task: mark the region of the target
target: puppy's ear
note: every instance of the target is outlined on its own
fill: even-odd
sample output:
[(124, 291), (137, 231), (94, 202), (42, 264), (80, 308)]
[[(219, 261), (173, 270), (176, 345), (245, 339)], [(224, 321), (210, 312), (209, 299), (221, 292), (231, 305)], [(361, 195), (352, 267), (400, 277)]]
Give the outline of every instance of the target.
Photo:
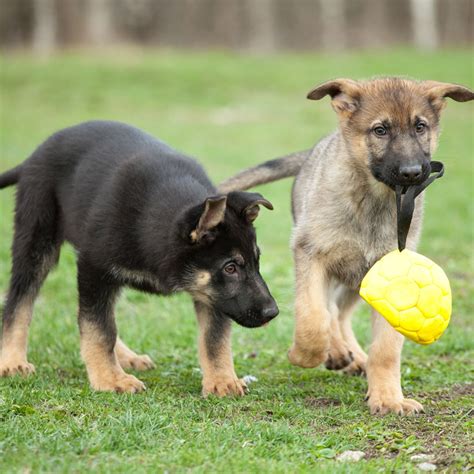
[(337, 113), (343, 115), (350, 115), (357, 110), (361, 93), (359, 84), (353, 80), (347, 79), (337, 79), (331, 81), (325, 82), (314, 89), (307, 94), (307, 98), (313, 100), (319, 100), (328, 95), (330, 95), (332, 100), (331, 105)]
[(214, 197), (207, 198), (203, 205), (199, 206), (202, 210), (196, 227), (191, 231), (190, 236), (192, 242), (197, 243), (224, 220), (227, 201), (227, 196), (216, 196)]
[(242, 192), (238, 191), (236, 192), (232, 192), (228, 194), (228, 202), (231, 207), (249, 223), (254, 222), (258, 215), (259, 211), (259, 206), (262, 205), (268, 209), (273, 210), (273, 205), (260, 194), (256, 193)]
[(445, 98), (450, 98), (458, 102), (464, 102), (474, 100), (474, 93), (469, 88), (456, 84), (433, 81), (423, 81), (421, 84), (424, 92), (434, 107), (439, 111), (443, 109), (445, 105)]

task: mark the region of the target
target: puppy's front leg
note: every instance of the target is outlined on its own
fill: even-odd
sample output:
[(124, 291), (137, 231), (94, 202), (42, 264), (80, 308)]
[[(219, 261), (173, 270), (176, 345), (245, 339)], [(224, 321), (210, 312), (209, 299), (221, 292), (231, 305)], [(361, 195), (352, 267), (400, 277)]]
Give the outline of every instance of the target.
[(294, 342), (288, 354), (288, 358), (292, 364), (306, 368), (315, 367), (327, 360), (330, 342), (330, 325), (331, 317), (328, 307), (328, 283), (327, 276), (324, 266), (313, 257), (308, 256), (303, 249), (296, 247), (295, 253), (296, 289), (295, 312), (295, 327)]
[(223, 315), (217, 315), (206, 306), (196, 301), (194, 301), (199, 329), (199, 335), (198, 339), (199, 347), (199, 359), (203, 375), (202, 386), (202, 393), (205, 397), (210, 394), (214, 394), (220, 397), (231, 395), (243, 396), (245, 394), (247, 387), (244, 381), (238, 378), (235, 372), (231, 348), (231, 320)]
[(79, 311), (78, 319), (81, 339), (80, 344), (81, 354), (86, 366), (90, 382), (93, 389), (103, 391), (127, 392), (132, 393), (139, 392), (145, 389), (144, 384), (132, 375), (125, 373), (119, 363), (115, 350), (117, 339), (117, 333), (113, 310), (118, 288), (108, 282), (106, 278), (98, 271), (94, 271), (93, 267), (80, 261), (78, 265)]
[(404, 398), (401, 387), (401, 376), (400, 371), (401, 355), (404, 339), (378, 312), (372, 311), (372, 319), (373, 341), (369, 351), (367, 366), (368, 389), (367, 398), (371, 414), (385, 414), (392, 412), (399, 414), (411, 414), (423, 411), (422, 405), (414, 400)]

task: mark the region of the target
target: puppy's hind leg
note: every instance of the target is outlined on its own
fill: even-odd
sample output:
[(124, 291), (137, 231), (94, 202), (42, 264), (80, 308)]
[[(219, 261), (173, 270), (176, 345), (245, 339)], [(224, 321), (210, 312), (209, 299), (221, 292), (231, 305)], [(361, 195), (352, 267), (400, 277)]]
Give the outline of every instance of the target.
[(139, 371), (143, 371), (155, 368), (155, 365), (151, 358), (147, 355), (139, 355), (131, 349), (118, 337), (117, 338), (115, 348), (115, 353), (120, 364), (123, 369), (131, 369)]
[(29, 326), (32, 318), (34, 302), (40, 288), (49, 271), (58, 262), (61, 239), (58, 230), (56, 206), (53, 194), (36, 195), (31, 189), (24, 190), (20, 187), (18, 191), (15, 219), (15, 229), (12, 250), (12, 268), (10, 284), (6, 301), (3, 312), (2, 344), (0, 358), (0, 376), (9, 376), (17, 374), (27, 375), (35, 371), (34, 366), (27, 361), (27, 345)]
[(340, 324), (339, 315), (340, 311), (336, 304), (333, 304), (330, 311), (331, 315), (331, 324), (330, 343), (329, 354), (325, 364), (326, 368), (330, 370), (337, 370), (344, 369), (352, 363), (353, 359), (353, 355), (345, 339), (342, 334), (342, 329)]
[(206, 306), (199, 302), (195, 301), (195, 306), (199, 329), (199, 359), (203, 375), (202, 386), (202, 393), (204, 397), (213, 394), (222, 397), (228, 395), (242, 396), (246, 393), (247, 387), (244, 381), (238, 378), (235, 372), (234, 367), (231, 348), (231, 320), (223, 315), (216, 314)]
[(34, 372), (35, 368), (27, 359), (27, 343), (29, 326), (32, 318), (33, 306), (33, 297), (26, 292), (22, 292), (16, 299), (10, 292), (3, 315), (3, 323), (2, 346), (0, 361), (0, 376), (4, 377), (19, 374), (24, 375), (28, 375)]
[(146, 389), (143, 383), (132, 375), (125, 373), (118, 360), (115, 349), (117, 338), (117, 333), (113, 310), (114, 303), (119, 289), (115, 283), (108, 280), (104, 274), (80, 257), (78, 264), (79, 310), (78, 318), (81, 340), (80, 344), (82, 357), (85, 363), (92, 388), (96, 390), (134, 393)]
[(365, 375), (367, 359), (367, 355), (358, 342), (353, 331), (351, 318), (360, 300), (358, 292), (345, 287), (339, 297), (339, 306), (340, 310), (339, 315), (339, 321), (342, 335), (353, 357), (351, 364), (344, 369), (344, 373), (351, 375)]

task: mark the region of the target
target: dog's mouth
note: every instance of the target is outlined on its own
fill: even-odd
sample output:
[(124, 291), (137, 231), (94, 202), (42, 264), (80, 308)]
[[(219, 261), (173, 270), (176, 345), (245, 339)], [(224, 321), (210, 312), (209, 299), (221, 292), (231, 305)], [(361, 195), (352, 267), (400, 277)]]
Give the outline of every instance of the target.
[(261, 318), (249, 317), (240, 315), (236, 315), (225, 312), (223, 314), (234, 321), (238, 324), (243, 327), (250, 328), (256, 328), (264, 326), (268, 324), (274, 317)]
[(418, 185), (422, 183), (427, 179), (430, 174), (429, 165), (427, 168), (423, 167), (423, 173), (416, 179), (405, 179), (400, 176), (396, 169), (381, 169), (375, 166), (371, 166), (371, 172), (373, 176), (377, 181), (381, 182), (389, 187), (393, 190), (395, 190), (397, 186), (414, 186)]

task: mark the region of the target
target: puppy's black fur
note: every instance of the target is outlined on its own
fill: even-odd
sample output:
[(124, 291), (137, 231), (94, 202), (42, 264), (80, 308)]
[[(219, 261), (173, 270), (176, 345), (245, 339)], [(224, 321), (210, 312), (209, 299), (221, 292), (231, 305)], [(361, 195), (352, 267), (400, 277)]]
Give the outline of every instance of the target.
[[(259, 254), (253, 223), (260, 204), (272, 209), (271, 204), (256, 193), (235, 192), (220, 196), (203, 169), (198, 163), (138, 129), (121, 123), (94, 121), (62, 130), (50, 137), (20, 166), (0, 176), (0, 188), (18, 183), (11, 283), (3, 315), (3, 340), (14, 326), (19, 306), (26, 301), (32, 302), (48, 272), (58, 260), (60, 246), (66, 240), (74, 246), (78, 254), (79, 322), (81, 329), (85, 321), (94, 326), (95, 338), (109, 353), (113, 352), (117, 335), (113, 314), (113, 305), (120, 288), (125, 285), (146, 292), (165, 295), (180, 291), (189, 291), (197, 303), (209, 309), (217, 326), (220, 320), (230, 318), (247, 328), (260, 326), (278, 315), (278, 308), (259, 272)], [(211, 356), (215, 351), (209, 346), (208, 351)], [(8, 355), (2, 354), (3, 363)]]

